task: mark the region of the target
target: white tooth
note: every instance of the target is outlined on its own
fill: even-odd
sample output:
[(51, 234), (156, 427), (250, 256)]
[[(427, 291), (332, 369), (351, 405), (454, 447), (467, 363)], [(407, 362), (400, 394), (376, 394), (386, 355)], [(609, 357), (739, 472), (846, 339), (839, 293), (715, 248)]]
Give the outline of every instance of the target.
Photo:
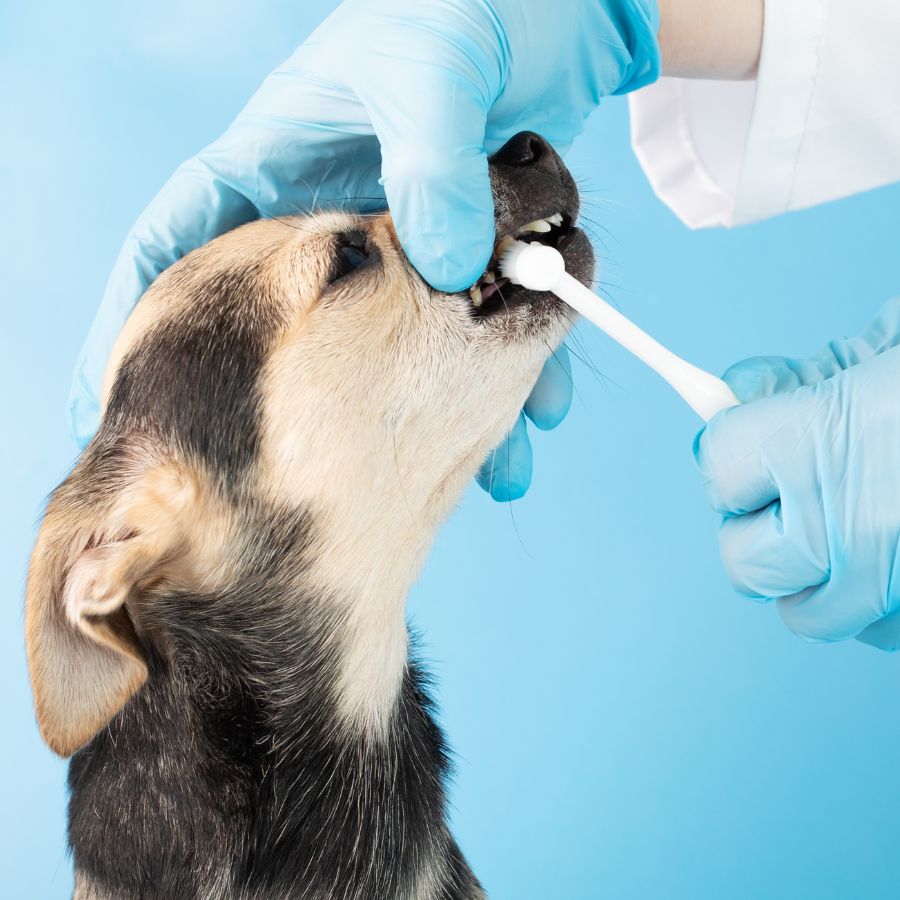
[(495, 283), (496, 279), (496, 275), (493, 271), (489, 271), (485, 273), (482, 279), (485, 283), (491, 284)]
[(469, 291), (472, 302), (474, 306), (479, 307), (482, 305), (483, 299), (480, 286), (476, 284), (470, 287)]
[(520, 233), (525, 232), (546, 233), (551, 231), (551, 226), (545, 219), (538, 219), (521, 227), (519, 230)]
[(516, 242), (514, 237), (507, 235), (500, 239), (495, 246), (495, 255), (499, 260), (508, 248), (514, 245)]
[(561, 226), (563, 221), (562, 213), (557, 213), (552, 216), (548, 217), (546, 221), (552, 224), (552, 225)]

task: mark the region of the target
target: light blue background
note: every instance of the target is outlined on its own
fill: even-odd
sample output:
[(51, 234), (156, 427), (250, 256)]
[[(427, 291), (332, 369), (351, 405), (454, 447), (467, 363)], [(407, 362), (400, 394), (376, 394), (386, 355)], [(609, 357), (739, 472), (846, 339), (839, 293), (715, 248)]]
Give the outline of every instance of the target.
[[(602, 377), (575, 363), (579, 396), (567, 422), (554, 434), (536, 436), (536, 486), (514, 507), (494, 505), (474, 487), (442, 534), (411, 604), (436, 673), (443, 718), (458, 758), (453, 800), (454, 831), (494, 900), (818, 898), (897, 897), (900, 660), (860, 645), (808, 646), (785, 632), (774, 610), (735, 598), (718, 564), (713, 527), (689, 453), (697, 422), (677, 397), (607, 339), (582, 327), (583, 345)], [(0, 575), (4, 595), (0, 658), (4, 697), (0, 893), (11, 900), (67, 897), (72, 879), (64, 845), (64, 767), (41, 743), (33, 723), (22, 640), (22, 585), (42, 497), (59, 481), (74, 457), (62, 417), (71, 369), (118, 248), (130, 223), (177, 164), (219, 133), (265, 74), (297, 44), (333, 4), (307, 1), (158, 0), (152, 4), (38, 2), (13, 4), (0, 2), (0, 55), (2, 218), (0, 225), (4, 439), (0, 447), (3, 499)], [(629, 151), (625, 103), (615, 100), (598, 113), (569, 161), (591, 189), (587, 211), (605, 230), (604, 281), (623, 310), (695, 363), (718, 371), (740, 357), (763, 352), (810, 353), (831, 336), (855, 331), (899, 286), (900, 187), (733, 232), (690, 233), (654, 199)]]

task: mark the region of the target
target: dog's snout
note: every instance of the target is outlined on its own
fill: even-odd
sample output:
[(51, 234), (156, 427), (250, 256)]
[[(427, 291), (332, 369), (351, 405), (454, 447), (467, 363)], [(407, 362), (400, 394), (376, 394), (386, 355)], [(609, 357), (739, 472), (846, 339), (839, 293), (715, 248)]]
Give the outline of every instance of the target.
[(541, 219), (551, 219), (561, 214), (565, 222), (572, 224), (578, 218), (579, 198), (577, 187), (568, 169), (551, 144), (539, 134), (529, 131), (522, 131), (514, 136), (490, 158), (492, 188), (495, 206), (495, 225), (498, 236), (516, 235), (520, 228)]
[(528, 131), (523, 131), (511, 138), (493, 157), (494, 162), (514, 168), (536, 167), (547, 171), (558, 172), (557, 155), (546, 139), (536, 133)]

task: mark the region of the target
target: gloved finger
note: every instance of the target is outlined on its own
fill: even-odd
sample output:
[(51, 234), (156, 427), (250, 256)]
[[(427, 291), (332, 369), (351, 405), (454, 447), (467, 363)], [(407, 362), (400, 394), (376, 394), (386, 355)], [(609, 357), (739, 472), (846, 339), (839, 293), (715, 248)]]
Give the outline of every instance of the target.
[(780, 501), (776, 501), (765, 508), (740, 516), (724, 519), (719, 528), (719, 543), (722, 562), (732, 584), (739, 594), (754, 600), (768, 600), (795, 594), (808, 587), (821, 584), (829, 577), (829, 559), (822, 557), (823, 548), (828, 548), (824, 535), (824, 522), (821, 515), (802, 516), (798, 510), (785, 515)]
[[(486, 115), (499, 89), (499, 60), (483, 59), (485, 52), (465, 34), (457, 35), (444, 24), (432, 30), (427, 19), (399, 27), (395, 20), (370, 37), (370, 60), (362, 68), (368, 76), (353, 87), (364, 103), (381, 146), (383, 184), (398, 236), (412, 264), (434, 288), (451, 293), (471, 286), (484, 271), (492, 253), (494, 238), (494, 211), (485, 146)], [(496, 85), (489, 86), (482, 72), (494, 68)], [(481, 65), (473, 65), (473, 56), (481, 60)]]
[(872, 349), (863, 338), (833, 340), (815, 356), (807, 359), (796, 359), (775, 356), (753, 357), (734, 364), (723, 374), (723, 378), (729, 385), (742, 403), (816, 384), (874, 355)]
[(476, 477), (478, 484), (498, 502), (504, 502), (520, 499), (527, 491), (532, 481), (532, 451), (524, 415), (520, 414), (506, 438), (490, 454)]
[[(808, 371), (819, 380), (832, 377), (837, 374), (894, 348), (900, 343), (900, 298), (894, 298), (883, 305), (876, 315), (859, 335), (848, 338), (838, 338), (831, 341), (810, 361), (813, 365)], [(808, 377), (805, 383), (812, 383), (812, 377)]]
[(884, 303), (876, 315), (854, 343), (853, 348), (857, 356), (854, 363), (878, 354), (900, 345), (900, 297), (895, 297)]
[(867, 627), (857, 636), (857, 640), (882, 650), (894, 652), (900, 649), (900, 609), (890, 615), (878, 620)]
[(257, 216), (256, 210), (246, 197), (218, 179), (198, 157), (181, 166), (156, 196), (132, 228), (116, 261), (98, 311), (79, 356), (70, 393), (68, 412), (71, 433), (80, 447), (84, 446), (96, 430), (99, 421), (100, 391), (105, 368), (114, 344), (127, 318), (142, 294), (161, 272), (184, 255), (218, 235)]
[[(866, 579), (849, 593), (846, 578), (829, 580), (817, 587), (811, 587), (794, 595), (779, 599), (777, 604), (780, 615), (786, 626), (796, 634), (811, 642), (835, 642), (859, 636), (884, 616), (883, 598), (878, 590), (866, 590)], [(877, 627), (871, 636), (875, 636), (879, 633)]]
[[(804, 387), (788, 393), (778, 394), (725, 410), (714, 416), (694, 440), (694, 456), (711, 504), (721, 515), (736, 516), (764, 508), (780, 497), (781, 490), (773, 466), (797, 472), (800, 467), (795, 458), (804, 447), (813, 447), (806, 437), (827, 397), (813, 388)], [(808, 471), (815, 471), (815, 459), (808, 462)]]
[(558, 426), (568, 413), (571, 406), (573, 394), (573, 382), (570, 357), (564, 345), (560, 345), (547, 360), (541, 373), (524, 406), (525, 415), (541, 430), (550, 430)]
[(779, 498), (779, 488), (766, 463), (761, 444), (764, 432), (745, 415), (737, 415), (747, 408), (737, 407), (718, 413), (696, 437), (693, 446), (695, 462), (700, 472), (708, 498), (714, 510), (725, 516), (741, 515), (766, 507)]
[(799, 368), (804, 365), (805, 361), (776, 356), (760, 356), (746, 359), (734, 364), (726, 370), (722, 377), (742, 403), (745, 403), (775, 394), (797, 389), (806, 383)]

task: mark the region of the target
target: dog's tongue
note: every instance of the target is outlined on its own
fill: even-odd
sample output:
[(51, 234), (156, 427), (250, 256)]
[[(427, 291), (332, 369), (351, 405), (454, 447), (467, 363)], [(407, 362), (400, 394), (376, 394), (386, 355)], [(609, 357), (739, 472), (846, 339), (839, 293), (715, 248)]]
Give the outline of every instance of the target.
[(505, 286), (509, 284), (509, 279), (502, 277), (491, 283), (486, 283), (482, 285), (481, 291), (483, 300), (487, 300)]

